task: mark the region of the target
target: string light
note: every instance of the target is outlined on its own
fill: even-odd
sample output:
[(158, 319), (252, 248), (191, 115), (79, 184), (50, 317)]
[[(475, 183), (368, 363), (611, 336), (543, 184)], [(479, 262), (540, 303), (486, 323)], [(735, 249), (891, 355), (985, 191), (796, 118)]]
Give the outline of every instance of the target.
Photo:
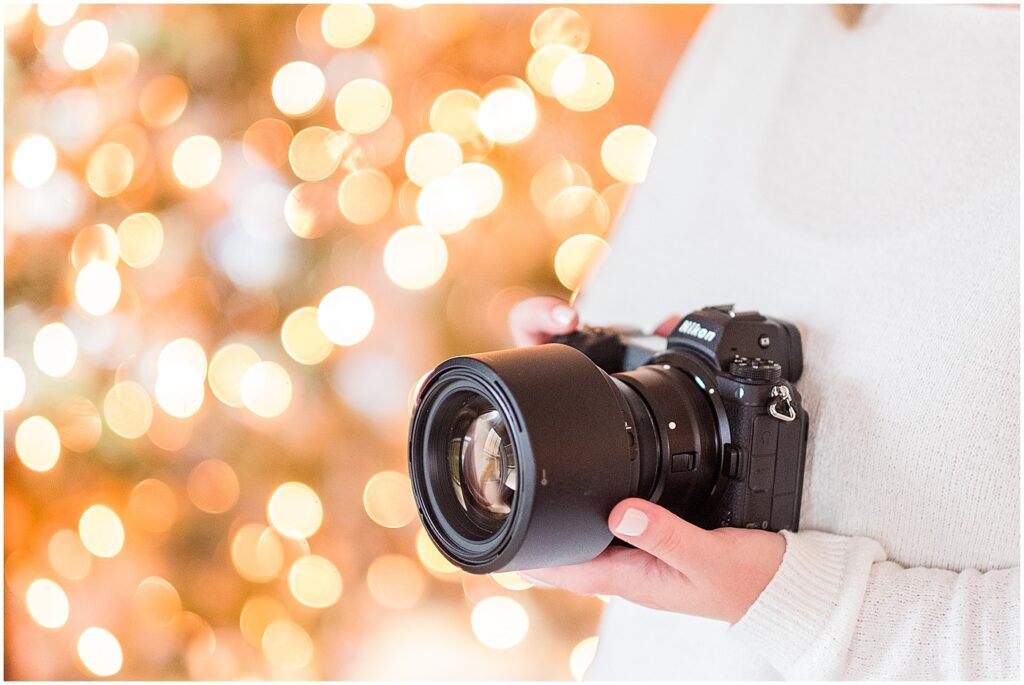
[(54, 145), (47, 136), (35, 134), (25, 137), (16, 147), (11, 160), (11, 172), (15, 180), (24, 187), (32, 189), (41, 187), (53, 176), (57, 162), (57, 154)]
[(56, 378), (60, 378), (67, 375), (74, 366), (77, 358), (78, 348), (77, 342), (73, 333), (64, 323), (55, 322), (43, 326), (36, 335), (33, 344), (33, 356), (37, 366), (44, 374)]

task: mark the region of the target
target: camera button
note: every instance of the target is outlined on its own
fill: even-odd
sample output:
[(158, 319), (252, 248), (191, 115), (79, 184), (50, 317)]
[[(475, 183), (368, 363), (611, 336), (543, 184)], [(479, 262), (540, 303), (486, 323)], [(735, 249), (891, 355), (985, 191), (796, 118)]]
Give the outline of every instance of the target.
[(762, 415), (755, 418), (753, 424), (752, 449), (752, 453), (756, 455), (775, 455), (777, 451), (778, 433), (779, 422), (771, 417)]
[(690, 471), (694, 470), (696, 463), (696, 454), (692, 452), (672, 454), (670, 460), (670, 472), (674, 473)]

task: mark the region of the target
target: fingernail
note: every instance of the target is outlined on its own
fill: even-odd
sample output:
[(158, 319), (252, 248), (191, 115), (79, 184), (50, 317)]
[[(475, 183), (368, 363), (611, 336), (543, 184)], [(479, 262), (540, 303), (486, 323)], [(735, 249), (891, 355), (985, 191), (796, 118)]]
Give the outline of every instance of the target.
[(639, 510), (630, 508), (625, 513), (614, 531), (617, 535), (636, 536), (640, 535), (646, 530), (648, 523), (648, 518), (645, 513)]
[(557, 323), (564, 326), (571, 325), (575, 316), (575, 312), (571, 307), (564, 305), (558, 305), (551, 310), (551, 318)]

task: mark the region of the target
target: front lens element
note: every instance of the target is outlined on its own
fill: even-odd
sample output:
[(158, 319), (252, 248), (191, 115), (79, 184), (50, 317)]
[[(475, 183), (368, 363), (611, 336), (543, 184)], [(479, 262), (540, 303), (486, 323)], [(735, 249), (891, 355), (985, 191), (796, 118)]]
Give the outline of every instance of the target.
[(500, 527), (511, 511), (517, 485), (518, 465), (516, 453), (505, 421), (500, 412), (482, 396), (475, 396), (467, 402), (457, 414), (452, 424), (448, 450), (448, 463), (450, 479), (461, 508), (479, 525), (492, 531)]

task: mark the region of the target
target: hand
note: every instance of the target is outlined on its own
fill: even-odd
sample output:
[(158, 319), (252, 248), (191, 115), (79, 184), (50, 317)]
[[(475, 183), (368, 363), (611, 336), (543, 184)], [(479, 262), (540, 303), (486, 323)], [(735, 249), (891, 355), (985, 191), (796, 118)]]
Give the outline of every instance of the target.
[[(526, 299), (516, 304), (510, 311), (509, 324), (515, 345), (519, 347), (545, 343), (553, 336), (568, 333), (576, 329), (579, 323), (578, 313), (565, 301), (556, 297), (539, 296)], [(677, 315), (669, 317), (658, 326), (655, 333), (662, 336), (668, 336), (681, 318)]]
[(661, 507), (643, 499), (631, 498), (616, 504), (609, 517), (609, 527), (617, 537), (632, 544), (635, 548), (611, 546), (594, 560), (575, 565), (523, 571), (523, 576), (580, 594), (600, 594), (621, 596), (635, 603), (656, 609), (684, 613), (733, 623), (740, 620), (771, 580), (780, 566), (786, 547), (785, 537), (777, 533), (750, 529), (724, 528), (708, 531), (687, 522)]

